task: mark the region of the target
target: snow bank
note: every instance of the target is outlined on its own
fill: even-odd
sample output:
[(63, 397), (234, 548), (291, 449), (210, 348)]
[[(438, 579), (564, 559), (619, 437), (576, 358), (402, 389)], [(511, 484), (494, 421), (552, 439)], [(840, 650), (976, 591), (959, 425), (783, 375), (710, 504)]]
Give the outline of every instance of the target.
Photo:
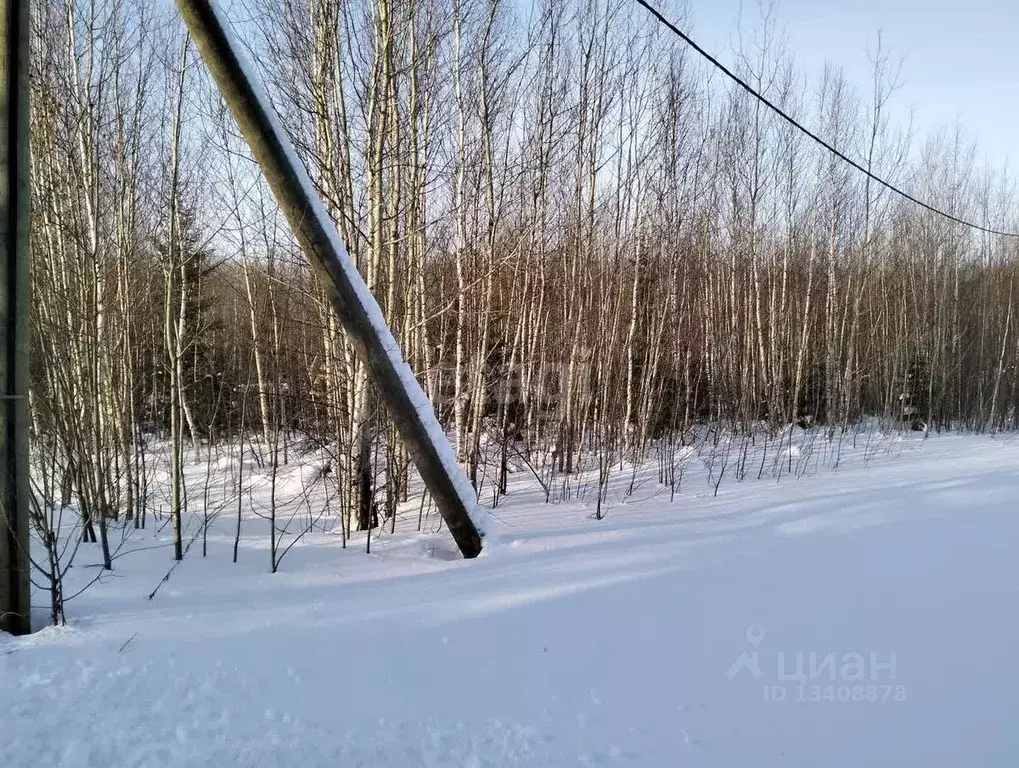
[[(337, 537), (310, 533), (275, 575), (268, 575), (262, 518), (246, 518), (239, 564), (231, 564), (231, 519), (216, 521), (207, 560), (191, 554), (150, 603), (145, 598), (169, 567), (169, 551), (142, 550), (117, 560), (117, 572), (70, 605), (73, 626), (20, 639), (0, 638), (0, 716), (5, 768), (178, 766), (544, 766), (946, 766), (1013, 766), (1019, 757), (1013, 701), (1019, 678), (1015, 657), (1015, 584), (1019, 582), (1018, 443), (955, 437), (927, 440), (909, 451), (805, 478), (723, 485), (717, 499), (702, 478), (688, 481), (675, 504), (650, 493), (595, 522), (585, 500), (544, 506), (541, 491), (521, 475), (497, 510), (507, 543), (496, 556), (469, 561), (442, 557), (444, 535), (375, 534), (371, 556), (362, 552), (363, 534), (342, 551)], [(95, 572), (84, 561), (71, 571), (77, 579)]]

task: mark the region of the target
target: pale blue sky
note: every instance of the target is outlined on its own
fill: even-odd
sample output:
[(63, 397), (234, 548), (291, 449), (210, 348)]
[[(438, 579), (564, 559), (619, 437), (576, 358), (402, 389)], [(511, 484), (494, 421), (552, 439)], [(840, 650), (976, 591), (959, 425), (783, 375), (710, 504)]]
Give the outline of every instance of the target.
[[(815, 78), (827, 60), (841, 65), (854, 85), (865, 93), (869, 82), (868, 45), (874, 46), (878, 29), (883, 31), (884, 44), (895, 60), (903, 57), (902, 86), (893, 99), (896, 114), (905, 118), (911, 106), (914, 110), (914, 125), (918, 135), (959, 122), (968, 134), (978, 140), (979, 153), (999, 168), (1009, 157), (1012, 170), (1019, 159), (1019, 0), (857, 0), (776, 0), (773, 14), (799, 69)], [(727, 64), (732, 64), (738, 18), (742, 7), (745, 31), (760, 18), (758, 0), (688, 0), (693, 38)]]

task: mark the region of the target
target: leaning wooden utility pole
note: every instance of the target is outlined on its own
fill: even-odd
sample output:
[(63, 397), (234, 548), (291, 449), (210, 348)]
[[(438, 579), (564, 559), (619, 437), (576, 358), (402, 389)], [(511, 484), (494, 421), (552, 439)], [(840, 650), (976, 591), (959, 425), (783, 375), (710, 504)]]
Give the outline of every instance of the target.
[(3, 335), (0, 362), (0, 630), (16, 634), (27, 634), (30, 630), (30, 602), (28, 402), (29, 185), (28, 100), (29, 0), (2, 0), (0, 19), (0, 240), (3, 244), (4, 256), (0, 270), (0, 327)]
[(459, 468), (431, 405), (406, 362), (383, 317), (375, 299), (350, 258), (307, 173), (255, 79), (242, 60), (240, 51), (229, 33), (226, 20), (211, 0), (177, 0), (177, 5), (206, 64), (262, 170), (301, 247), (329, 293), (333, 307), (401, 435), (422, 478), (464, 557), (473, 558), (481, 552), (481, 533), (471, 513), (476, 509), (474, 490)]

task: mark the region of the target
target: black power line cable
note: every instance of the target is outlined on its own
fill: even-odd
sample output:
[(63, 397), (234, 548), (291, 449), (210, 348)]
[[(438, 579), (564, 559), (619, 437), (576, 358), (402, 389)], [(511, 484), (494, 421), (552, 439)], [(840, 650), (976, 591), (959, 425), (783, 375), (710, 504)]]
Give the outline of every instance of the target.
[(664, 17), (658, 10), (645, 0), (635, 0), (661, 23), (734, 82), (790, 124), (833, 154), (874, 181), (911, 202), (933, 213), (960, 224), (985, 233), (1007, 237), (1019, 237), (1019, 233), (997, 230), (967, 221), (935, 207), (909, 194), (865, 168), (803, 125), (765, 97), (700, 46), (686, 34)]

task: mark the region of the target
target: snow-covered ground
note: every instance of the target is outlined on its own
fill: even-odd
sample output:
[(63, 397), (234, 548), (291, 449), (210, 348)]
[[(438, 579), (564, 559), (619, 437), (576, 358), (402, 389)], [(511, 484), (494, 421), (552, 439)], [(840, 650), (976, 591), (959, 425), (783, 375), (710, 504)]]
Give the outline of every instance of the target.
[[(821, 469), (807, 477), (723, 482), (717, 496), (692, 460), (675, 501), (649, 478), (625, 501), (617, 489), (605, 520), (592, 520), (593, 498), (547, 506), (534, 478), (521, 471), (496, 511), (500, 541), (475, 562), (460, 561), (445, 535), (414, 535), (403, 520), (396, 536), (381, 535), (367, 556), (358, 537), (345, 552), (336, 533), (305, 535), (270, 575), (264, 520), (247, 514), (238, 565), (230, 563), (233, 521), (227, 513), (213, 527), (205, 560), (197, 543), (152, 600), (146, 599), (172, 564), (158, 525), (130, 539), (108, 577), (69, 605), (70, 626), (19, 639), (0, 637), (0, 755), (3, 768), (159, 766), (599, 766), (1014, 766), (1019, 757), (1019, 442), (967, 436), (908, 438), (891, 451), (849, 452), (839, 471)], [(280, 482), (305, 489), (316, 482), (313, 471), (288, 468)], [(72, 572), (79, 581), (95, 576), (93, 551), (83, 553)], [(417, 518), (416, 502), (403, 512)]]

